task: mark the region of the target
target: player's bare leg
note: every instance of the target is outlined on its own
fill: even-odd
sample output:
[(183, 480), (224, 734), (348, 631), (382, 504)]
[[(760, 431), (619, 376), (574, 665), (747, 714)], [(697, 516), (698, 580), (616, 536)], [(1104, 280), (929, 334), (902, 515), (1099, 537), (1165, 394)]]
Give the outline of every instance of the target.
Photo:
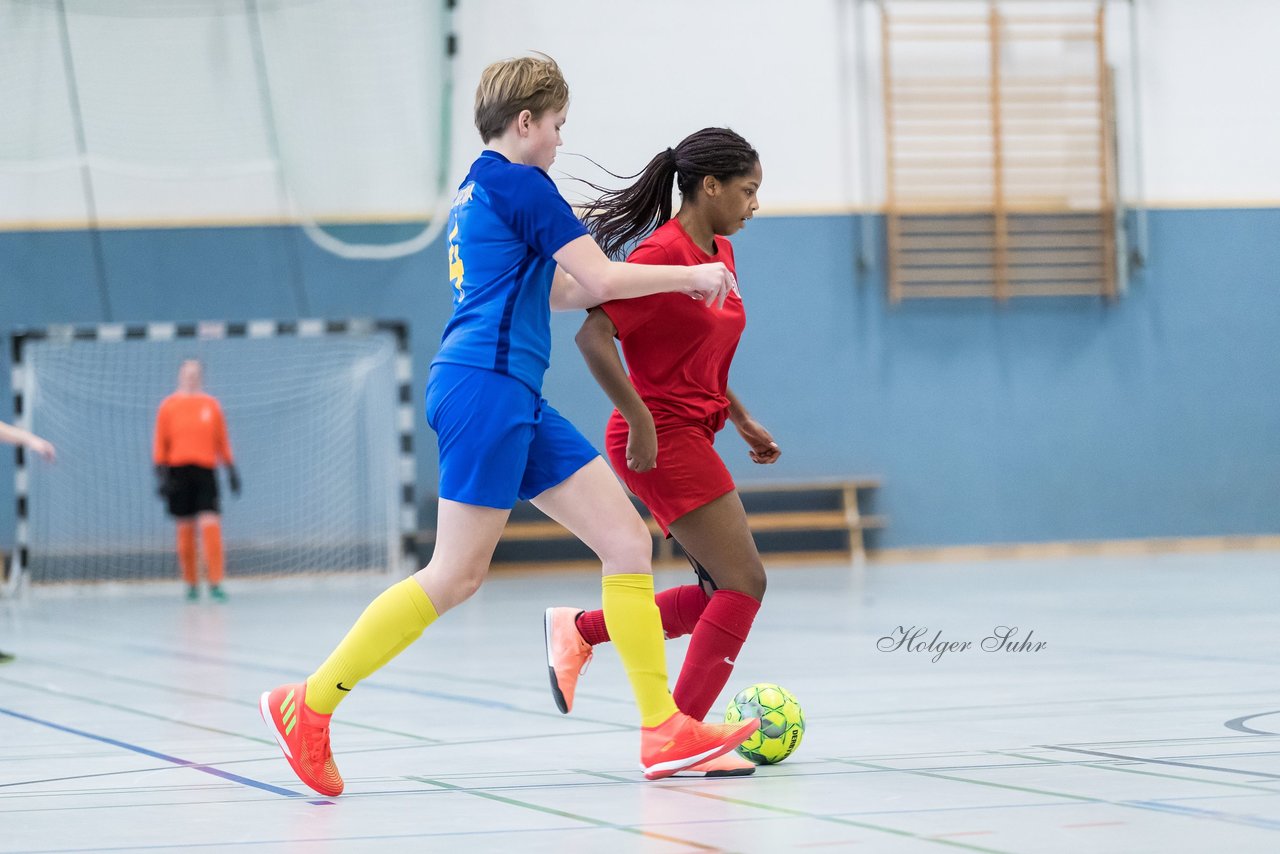
[[(671, 637), (689, 633), (693, 635), (674, 694), (679, 709), (697, 719), (703, 719), (726, 684), (758, 608), (766, 586), (765, 574), (739, 495), (734, 490), (673, 521), (670, 530), (697, 569), (703, 585), (688, 585), (661, 592), (662, 621)], [(549, 657), (558, 665), (561, 690), (575, 688), (580, 666), (590, 659), (592, 647), (577, 629), (575, 618), (581, 611), (573, 608), (552, 608), (547, 611)], [(709, 776), (734, 776), (751, 774), (755, 765), (735, 755), (727, 755), (689, 770)], [(600, 626), (599, 613), (594, 611), (586, 625)], [(558, 704), (564, 713), (571, 709), (571, 702)]]
[(716, 589), (737, 591), (759, 601), (763, 599), (767, 584), (765, 571), (754, 540), (740, 496), (736, 489), (672, 521), (669, 527), (674, 538), (689, 555), (693, 556), (712, 578)]
[[(766, 587), (766, 576), (739, 495), (735, 490), (679, 518), (669, 528), (696, 567), (709, 601), (694, 627), (674, 695), (680, 708), (695, 717), (705, 717), (728, 681), (758, 609)], [(733, 753), (689, 770), (709, 776), (736, 776), (754, 774), (755, 764)]]
[[(728, 752), (750, 735), (754, 726), (706, 725), (678, 711), (668, 687), (660, 617), (653, 596), (651, 559), (652, 547), (648, 531), (607, 464), (599, 456), (558, 485), (536, 497), (532, 503), (592, 548), (602, 561), (604, 607), (618, 651), (632, 685), (642, 723), (641, 764), (647, 778), (658, 779)], [(553, 688), (557, 690), (558, 678), (549, 649), (549, 670)]]
[(350, 690), (409, 646), (437, 616), (469, 598), (485, 579), (492, 556), (510, 511), (440, 500), (436, 541), (431, 562), (416, 574), (388, 588), (369, 605), (339, 645), (306, 682), (282, 686), (261, 696), (260, 709), (296, 775), (319, 793), (332, 796), (340, 794), (345, 786), (334, 761), (329, 739), (330, 715)]
[(431, 559), (414, 577), (434, 603), (439, 614), (445, 613), (472, 596), (480, 587), (487, 575), (492, 557), (510, 514), (510, 510), (478, 506), (440, 498), (435, 543)]
[(669, 527), (673, 535), (711, 585), (705, 579), (702, 586), (714, 586), (706, 606), (693, 629), (682, 669), (676, 684), (675, 697), (680, 708), (695, 717), (705, 717), (727, 682), (759, 608), (766, 588), (765, 571), (748, 524), (740, 496), (733, 491), (673, 521)]

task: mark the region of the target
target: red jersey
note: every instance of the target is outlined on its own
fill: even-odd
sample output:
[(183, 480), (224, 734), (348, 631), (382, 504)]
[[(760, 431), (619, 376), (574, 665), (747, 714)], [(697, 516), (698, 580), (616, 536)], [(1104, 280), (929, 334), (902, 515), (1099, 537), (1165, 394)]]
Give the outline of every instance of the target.
[[(657, 422), (673, 419), (711, 422), (715, 431), (723, 427), (729, 403), (727, 395), (729, 367), (745, 326), (745, 313), (741, 298), (735, 287), (720, 310), (681, 293), (663, 293), (639, 298), (611, 301), (601, 306), (616, 328), (632, 383)], [(691, 239), (675, 217), (659, 227), (630, 253), (627, 262), (661, 265), (691, 265), (720, 261), (736, 276), (732, 246), (725, 237), (714, 236), (716, 253), (710, 256)]]
[(157, 412), (153, 452), (154, 464), (172, 466), (195, 465), (213, 469), (221, 462), (229, 464), (233, 461), (223, 414), (216, 398), (204, 393), (188, 394), (179, 392), (170, 395), (160, 405)]

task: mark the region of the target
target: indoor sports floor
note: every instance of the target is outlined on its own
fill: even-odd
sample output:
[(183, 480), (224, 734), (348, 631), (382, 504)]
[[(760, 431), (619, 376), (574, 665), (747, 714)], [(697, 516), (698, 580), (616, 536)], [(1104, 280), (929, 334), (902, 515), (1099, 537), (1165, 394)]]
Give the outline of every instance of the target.
[[(602, 646), (581, 685), (573, 715), (557, 714), (547, 687), (540, 614), (546, 605), (597, 603), (599, 584), (589, 573), (495, 574), (477, 597), (432, 627), (420, 642), (354, 692), (335, 719), (334, 742), (348, 792), (336, 800), (313, 796), (294, 779), (258, 715), (258, 692), (302, 676), (323, 657), (386, 580), (230, 583), (230, 604), (185, 604), (176, 585), (85, 594), (37, 590), (20, 602), (0, 602), (0, 648), (19, 656), (0, 668), (0, 852), (215, 850), (337, 852), (382, 850), (555, 852), (705, 851), (1272, 852), (1280, 850), (1280, 663), (1276, 650), (1280, 581), (1274, 552), (1231, 552), (1138, 557), (773, 568), (767, 601), (729, 686), (772, 680), (794, 691), (806, 711), (808, 733), (794, 757), (745, 779), (644, 781), (638, 773), (636, 719), (616, 654)], [(900, 626), (972, 646), (942, 654), (876, 647)], [(999, 626), (1014, 626), (1040, 650), (983, 652), (980, 642)], [(660, 586), (685, 582), (688, 572), (660, 572)], [(668, 644), (673, 678), (685, 644)]]

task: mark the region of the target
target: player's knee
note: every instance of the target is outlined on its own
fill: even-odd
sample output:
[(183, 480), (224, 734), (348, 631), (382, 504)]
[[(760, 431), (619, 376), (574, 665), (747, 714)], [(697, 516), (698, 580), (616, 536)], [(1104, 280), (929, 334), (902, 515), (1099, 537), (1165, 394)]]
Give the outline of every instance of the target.
[(485, 579), (487, 572), (487, 564), (462, 567), (455, 577), (453, 586), (459, 602), (467, 600), (477, 592)]
[(464, 602), (476, 593), (482, 584), (487, 574), (487, 564), (475, 564), (432, 559), (434, 560), (415, 575), (427, 592), (438, 614), (442, 614)]
[(599, 546), (599, 556), (604, 564), (622, 567), (638, 567), (650, 565), (652, 557), (652, 541), (647, 527), (639, 516), (635, 516), (633, 520), (617, 527), (610, 534)]
[(762, 602), (767, 586), (767, 578), (762, 564), (758, 559), (752, 563), (744, 566), (722, 585), (720, 589), (731, 589)]

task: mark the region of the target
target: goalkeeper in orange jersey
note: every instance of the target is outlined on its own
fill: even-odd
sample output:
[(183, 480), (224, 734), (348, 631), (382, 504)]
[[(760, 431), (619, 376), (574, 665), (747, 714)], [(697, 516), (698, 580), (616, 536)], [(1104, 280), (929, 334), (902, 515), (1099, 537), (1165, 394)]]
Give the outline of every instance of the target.
[(222, 409), (217, 399), (202, 390), (202, 364), (197, 359), (187, 359), (179, 368), (177, 390), (162, 402), (157, 411), (153, 452), (158, 494), (167, 501), (169, 514), (176, 519), (178, 561), (187, 587), (187, 600), (199, 599), (197, 564), (197, 526), (203, 545), (211, 598), (225, 602), (226, 595), (221, 585), (224, 573), (224, 559), (219, 508), (218, 484), (215, 470), (220, 463), (226, 466), (229, 486), (233, 495), (239, 496), (240, 481), (233, 459)]
[[(50, 442), (28, 431), (6, 423), (0, 420), (0, 442), (26, 448), (49, 462), (53, 462), (56, 457), (55, 448)], [(0, 574), (0, 581), (4, 580), (8, 570), (8, 557), (0, 551), (0, 567), (4, 574)], [(0, 663), (5, 663), (14, 659), (13, 655), (0, 650)]]

